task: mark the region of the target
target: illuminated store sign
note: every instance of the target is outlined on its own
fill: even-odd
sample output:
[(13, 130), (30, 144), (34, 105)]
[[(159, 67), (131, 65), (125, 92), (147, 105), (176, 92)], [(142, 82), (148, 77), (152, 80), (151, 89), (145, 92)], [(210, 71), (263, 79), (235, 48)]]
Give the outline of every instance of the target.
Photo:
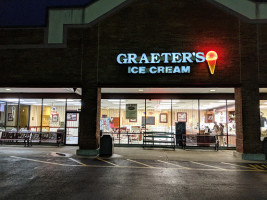
[[(191, 73), (191, 68), (190, 63), (202, 63), (206, 60), (205, 56), (203, 52), (184, 52), (180, 53), (151, 53), (148, 55), (144, 53), (140, 56), (134, 53), (122, 54), (117, 55), (117, 63), (123, 65), (128, 65), (128, 74), (152, 74), (165, 73), (176, 74), (174, 73), (183, 74), (187, 74)], [(216, 60), (214, 54), (210, 53), (207, 60), (209, 64), (211, 70), (211, 74), (214, 74), (215, 64), (216, 66)], [(213, 62), (215, 58), (215, 63)], [(152, 66), (147, 66), (149, 64)]]
[(212, 74), (214, 74), (216, 63), (216, 62), (218, 58), (218, 56), (216, 52), (214, 51), (209, 51), (206, 56), (206, 59), (208, 63), (211, 75)]

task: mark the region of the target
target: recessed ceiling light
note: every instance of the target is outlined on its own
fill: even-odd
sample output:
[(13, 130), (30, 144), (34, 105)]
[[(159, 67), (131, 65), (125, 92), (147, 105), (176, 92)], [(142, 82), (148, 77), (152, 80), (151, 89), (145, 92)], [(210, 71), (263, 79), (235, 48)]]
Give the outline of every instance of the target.
[(114, 99), (113, 100), (109, 100), (107, 101), (114, 102), (121, 102), (119, 101), (123, 102), (126, 100)]
[(4, 89), (7, 91), (11, 91), (11, 89), (7, 88), (8, 89)]

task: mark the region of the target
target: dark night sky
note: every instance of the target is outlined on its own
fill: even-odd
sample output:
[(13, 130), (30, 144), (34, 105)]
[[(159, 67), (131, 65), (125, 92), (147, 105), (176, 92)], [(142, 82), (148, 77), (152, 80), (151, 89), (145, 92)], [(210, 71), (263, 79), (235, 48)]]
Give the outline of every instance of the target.
[(73, 7), (86, 5), (95, 0), (0, 0), (0, 27), (5, 27), (30, 26), (28, 27), (37, 26), (46, 26), (47, 12), (47, 7), (68, 7), (73, 6)]

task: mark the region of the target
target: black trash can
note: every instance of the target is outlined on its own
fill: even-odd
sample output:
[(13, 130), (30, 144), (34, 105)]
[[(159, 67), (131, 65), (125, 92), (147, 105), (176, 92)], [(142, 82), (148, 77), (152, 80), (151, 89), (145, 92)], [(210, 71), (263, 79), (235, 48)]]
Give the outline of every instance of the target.
[(114, 151), (114, 140), (112, 136), (108, 135), (103, 135), (100, 139), (100, 156), (112, 156)]
[(263, 151), (266, 156), (267, 159), (267, 137), (265, 137), (263, 141)]

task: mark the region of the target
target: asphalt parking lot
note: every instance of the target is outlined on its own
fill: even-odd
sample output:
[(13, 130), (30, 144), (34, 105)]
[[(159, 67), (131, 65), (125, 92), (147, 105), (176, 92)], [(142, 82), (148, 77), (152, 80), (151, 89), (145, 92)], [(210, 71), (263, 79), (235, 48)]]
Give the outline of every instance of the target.
[(0, 148), (0, 174), (1, 178), (0, 187), (0, 198), (3, 199), (267, 199), (267, 162), (262, 162), (258, 163), (250, 162), (243, 163), (233, 162), (187, 161), (160, 159), (137, 159), (122, 157), (107, 158), (103, 157), (78, 157), (74, 155), (55, 152), (48, 148), (44, 151), (36, 149), (31, 153), (28, 151), (23, 152), (23, 148), (11, 149), (13, 148)]

